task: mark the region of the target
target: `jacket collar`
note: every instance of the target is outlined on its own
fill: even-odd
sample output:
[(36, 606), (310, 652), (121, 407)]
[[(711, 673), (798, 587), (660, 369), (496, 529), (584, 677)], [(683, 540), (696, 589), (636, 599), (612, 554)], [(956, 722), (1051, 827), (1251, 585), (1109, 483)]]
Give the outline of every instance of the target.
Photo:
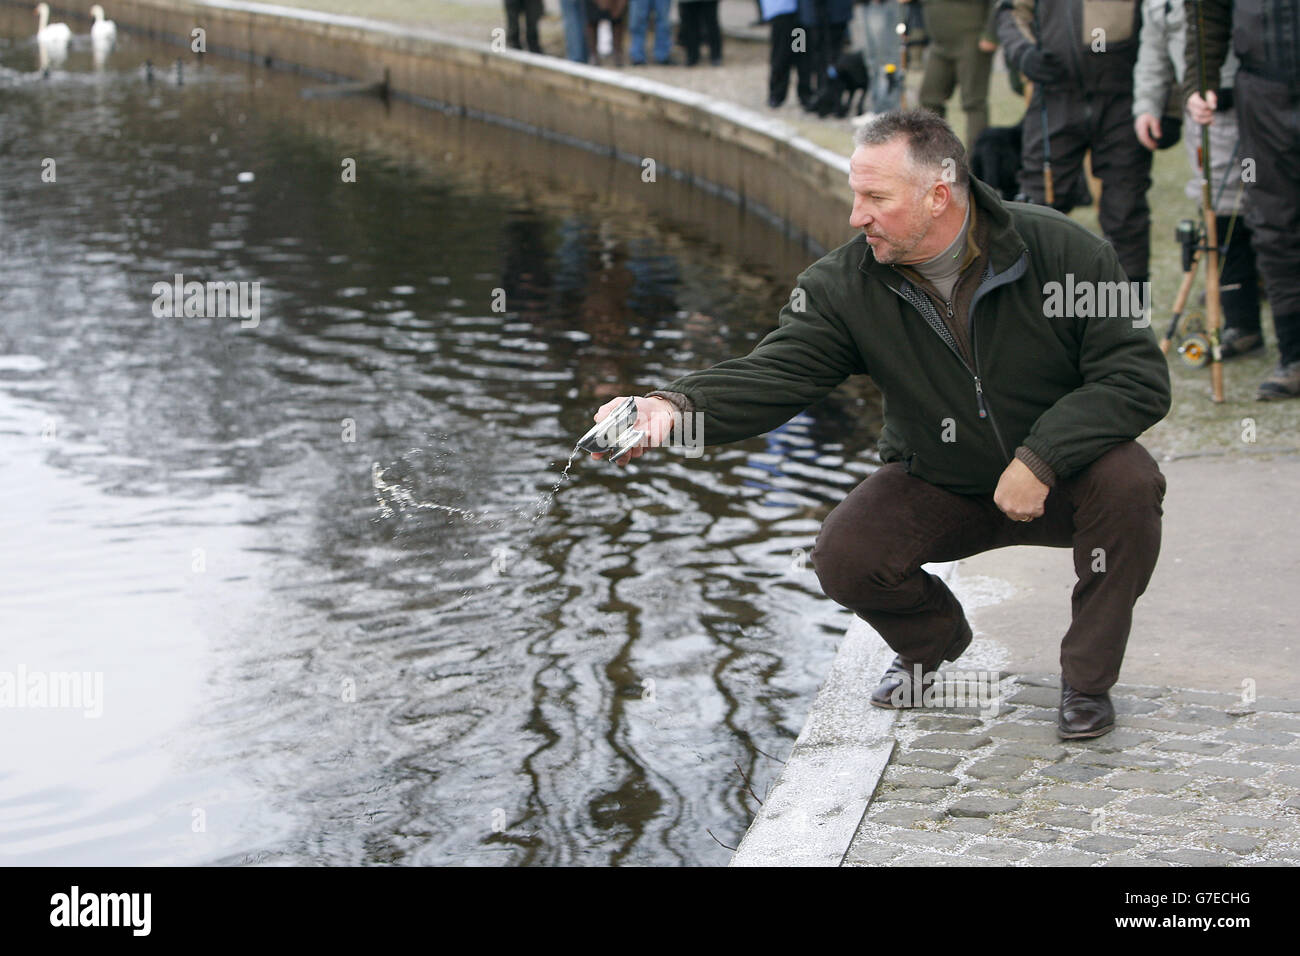
[[(994, 275), (1001, 273), (1015, 265), (1027, 250), (1025, 242), (1015, 229), (1010, 212), (1005, 207), (999, 193), (973, 176), (970, 181), (972, 201), (976, 204), (976, 216), (989, 224), (989, 262)], [(901, 274), (890, 265), (878, 263), (865, 239), (860, 235), (857, 239), (864, 246), (862, 259), (859, 266), (862, 271), (879, 279), (892, 287), (896, 287), (902, 279)]]

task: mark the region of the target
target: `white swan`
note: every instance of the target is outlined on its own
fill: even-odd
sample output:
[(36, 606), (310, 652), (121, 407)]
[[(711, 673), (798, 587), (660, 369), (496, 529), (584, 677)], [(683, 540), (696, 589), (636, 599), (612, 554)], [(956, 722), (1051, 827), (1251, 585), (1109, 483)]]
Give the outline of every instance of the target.
[(34, 9), (40, 19), (36, 36), (38, 59), (38, 71), (46, 75), (51, 67), (60, 65), (67, 59), (71, 31), (65, 23), (48, 24), (49, 8), (48, 3), (41, 3)]
[(70, 28), (64, 23), (49, 23), (50, 9), (48, 3), (42, 2), (37, 5), (35, 11), (39, 18), (39, 23), (36, 37), (38, 42), (41, 46), (66, 49), (72, 35)]
[(90, 34), (93, 47), (110, 47), (115, 44), (117, 33), (116, 26), (113, 21), (105, 19), (105, 14), (102, 6), (95, 4), (90, 9), (90, 14), (94, 19)]

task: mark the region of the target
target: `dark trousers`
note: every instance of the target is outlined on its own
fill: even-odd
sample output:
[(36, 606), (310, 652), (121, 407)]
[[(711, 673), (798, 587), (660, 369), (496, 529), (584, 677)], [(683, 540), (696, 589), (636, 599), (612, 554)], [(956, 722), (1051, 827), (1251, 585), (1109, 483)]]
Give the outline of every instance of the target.
[(1221, 259), (1220, 294), (1224, 328), (1237, 328), (1247, 332), (1259, 333), (1261, 329), (1258, 279), (1250, 229), (1240, 216), (1233, 222), (1232, 216), (1216, 215), (1216, 236), (1221, 249), (1227, 243)]
[(797, 12), (775, 16), (771, 20), (771, 40), (769, 82), (769, 98), (779, 104), (784, 102), (788, 91), (790, 70), (793, 64), (797, 71), (797, 91), (801, 102), (811, 100), (814, 95), (812, 73), (806, 52), (794, 52), (793, 47), (793, 31), (798, 25)]
[[(981, 51), (978, 46), (985, 14), (984, 5), (968, 4), (957, 6), (945, 4), (941, 11), (946, 15), (930, 25), (931, 43), (926, 60), (919, 97), (921, 105), (943, 118), (946, 114), (946, 104), (955, 87), (960, 89), (961, 107), (965, 116), (965, 143), (969, 151), (988, 124), (988, 88), (994, 54)], [(941, 9), (934, 4), (930, 9), (932, 14)]]
[[(1110, 241), (1129, 280), (1137, 281), (1149, 278), (1150, 216), (1147, 194), (1151, 184), (1152, 153), (1142, 146), (1133, 130), (1132, 93), (1100, 93), (1086, 96), (1078, 91), (1047, 91), (1047, 121), (1055, 200), (1054, 208), (1067, 213), (1076, 206), (1089, 204), (1090, 196), (1083, 172), (1084, 153), (1092, 149), (1091, 172), (1102, 181), (1102, 193), (1098, 210), (1099, 225), (1106, 239)], [(1020, 180), (1022, 188), (1036, 204), (1045, 202), (1043, 170), (1044, 150), (1042, 101), (1043, 89), (1036, 85), (1025, 117)]]
[(702, 38), (708, 43), (711, 61), (720, 61), (722, 54), (722, 41), (718, 17), (718, 0), (689, 0), (689, 2), (680, 2), (678, 7), (680, 20), (679, 39), (685, 50), (688, 65), (695, 65), (699, 59), (699, 52)]
[(1254, 248), (1271, 305), (1282, 363), (1300, 361), (1300, 188), (1296, 182), (1293, 164), (1300, 149), (1300, 96), (1284, 86), (1241, 69), (1234, 86), (1241, 139), (1240, 155), (1256, 161), (1255, 181), (1246, 185), (1246, 214), (1254, 239)]
[(543, 7), (543, 0), (504, 0), (505, 6), (507, 37), (507, 46), (513, 49), (522, 49), (520, 41), (519, 18), (523, 14), (525, 21), (525, 37), (528, 51), (536, 53), (542, 53), (538, 35), (538, 22), (541, 18)]
[(834, 64), (847, 43), (849, 24), (820, 21), (810, 26), (806, 26), (808, 50), (806, 55), (809, 70), (813, 77), (814, 85), (814, 96), (822, 90), (829, 81), (828, 67)]
[(825, 520), (810, 557), (826, 595), (870, 623), (899, 655), (915, 660), (935, 663), (966, 625), (963, 608), (944, 583), (921, 568), (924, 563), (951, 561), (1009, 545), (1072, 547), (1078, 580), (1073, 592), (1071, 624), (1061, 643), (1061, 674), (1072, 687), (1090, 695), (1105, 692), (1117, 681), (1131, 626), (1133, 606), (1148, 584), (1159, 554), (1165, 479), (1151, 455), (1136, 441), (1127, 441), (1112, 448), (1070, 479), (1058, 479), (1046, 498), (1044, 515), (1027, 523), (1009, 519), (988, 496), (957, 495), (908, 474), (900, 462), (885, 465), (853, 489)]

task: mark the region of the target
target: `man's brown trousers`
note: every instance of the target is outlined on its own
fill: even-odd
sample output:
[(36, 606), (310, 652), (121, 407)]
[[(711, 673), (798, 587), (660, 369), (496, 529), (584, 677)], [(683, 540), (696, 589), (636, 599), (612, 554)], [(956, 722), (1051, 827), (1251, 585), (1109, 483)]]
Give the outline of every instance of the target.
[(1063, 680), (1088, 695), (1106, 692), (1117, 681), (1131, 626), (1133, 605), (1147, 586), (1158, 557), (1166, 480), (1151, 455), (1135, 440), (1116, 445), (1071, 479), (1058, 479), (1046, 498), (1044, 515), (1026, 523), (1007, 518), (991, 497), (954, 494), (908, 474), (901, 463), (886, 464), (861, 483), (827, 516), (810, 557), (826, 595), (865, 619), (900, 656), (936, 665), (962, 626), (965, 612), (943, 581), (921, 569), (922, 564), (955, 560), (1010, 545), (1073, 547), (1077, 580), (1072, 599), (1072, 622), (1062, 641), (1060, 658)]

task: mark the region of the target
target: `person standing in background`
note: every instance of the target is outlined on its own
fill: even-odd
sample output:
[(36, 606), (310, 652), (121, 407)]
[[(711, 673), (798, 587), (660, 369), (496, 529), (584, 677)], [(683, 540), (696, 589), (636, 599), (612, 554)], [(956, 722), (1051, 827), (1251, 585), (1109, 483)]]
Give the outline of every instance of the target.
[(566, 58), (574, 62), (585, 63), (589, 60), (586, 40), (585, 0), (561, 0), (561, 4), (565, 35), (566, 51)]
[(807, 55), (814, 84), (813, 99), (803, 103), (805, 109), (812, 109), (816, 97), (829, 81), (827, 68), (834, 63), (845, 46), (853, 11), (853, 0), (799, 0), (799, 22), (807, 31)]
[[(1220, 109), (1211, 128), (1211, 157), (1210, 186), (1215, 208), (1217, 238), (1222, 250), (1220, 297), (1224, 322), (1221, 336), (1222, 358), (1228, 359), (1262, 348), (1258, 283), (1250, 231), (1243, 218), (1243, 191), (1236, 112), (1232, 104), (1232, 85), (1239, 63), (1230, 50), (1221, 72)], [(1139, 141), (1150, 151), (1175, 142), (1183, 126), (1180, 115), (1166, 108), (1171, 99), (1182, 109), (1181, 91), (1185, 76), (1186, 16), (1184, 0), (1145, 0), (1134, 84), (1133, 124)], [(1189, 120), (1184, 140), (1193, 176), (1185, 186), (1185, 195), (1200, 204), (1199, 128)]]
[(600, 65), (601, 54), (598, 48), (597, 30), (601, 20), (608, 21), (611, 29), (613, 62), (617, 66), (622, 66), (623, 62), (627, 15), (627, 0), (585, 0), (586, 42), (590, 62), (596, 65)]
[(523, 15), (525, 20), (524, 34), (528, 51), (539, 54), (542, 52), (538, 35), (538, 23), (542, 15), (542, 0), (504, 0), (506, 21), (507, 43), (509, 48), (518, 50), (523, 48), (520, 41), (519, 16)]
[(706, 40), (709, 47), (711, 64), (718, 67), (722, 62), (722, 40), (718, 17), (718, 0), (679, 0), (679, 14), (680, 22), (679, 40), (686, 52), (686, 66), (695, 66), (699, 62), (701, 41)]
[[(1197, 124), (1214, 126), (1219, 123), (1225, 106), (1220, 72), (1231, 46), (1240, 60), (1233, 93), (1238, 115), (1242, 157), (1252, 161), (1254, 176), (1247, 188), (1246, 209), (1260, 272), (1265, 282), (1278, 342), (1279, 364), (1258, 387), (1256, 400), (1269, 401), (1300, 397), (1300, 190), (1291, 164), (1300, 151), (1300, 0), (1199, 0), (1189, 6), (1184, 93), (1190, 115)], [(1206, 95), (1200, 95), (1200, 67), (1204, 68)]]
[(961, 105), (965, 115), (965, 145), (970, 149), (979, 135), (988, 126), (988, 89), (993, 56), (998, 44), (995, 18), (996, 0), (924, 0), (923, 6), (930, 42), (919, 96), (921, 105), (943, 118), (946, 114), (946, 104), (956, 87), (960, 90)]
[(1090, 171), (1102, 182), (1097, 218), (1104, 236), (1112, 243), (1130, 282), (1148, 282), (1151, 216), (1147, 194), (1151, 186), (1152, 153), (1137, 140), (1133, 119), (1133, 79), (1139, 44), (1143, 0), (999, 0), (997, 27), (1006, 60), (1035, 85), (1023, 129), (1021, 187), (1034, 203), (1046, 203), (1045, 159), (1051, 160), (1054, 208), (1064, 213), (1093, 201), (1083, 172), (1085, 154), (1091, 150)]
[(764, 20), (770, 23), (771, 35), (770, 61), (768, 87), (768, 107), (776, 109), (784, 104), (788, 91), (790, 70), (792, 65), (796, 68), (798, 97), (801, 102), (810, 102), (814, 96), (813, 83), (806, 53), (806, 45), (796, 51), (793, 32), (798, 25), (798, 0), (761, 0)]
[(631, 65), (646, 65), (646, 38), (649, 16), (653, 9), (655, 24), (653, 51), (654, 61), (661, 66), (671, 64), (672, 33), (671, 28), (671, 0), (629, 0), (629, 11), (631, 42), (629, 57)]
[[(899, 0), (866, 0), (861, 4), (864, 27), (864, 55), (869, 69), (871, 112), (877, 114), (900, 108), (903, 80), (905, 66), (901, 61), (901, 45), (896, 29), (900, 19)], [(888, 64), (896, 65), (892, 76), (887, 69)]]

